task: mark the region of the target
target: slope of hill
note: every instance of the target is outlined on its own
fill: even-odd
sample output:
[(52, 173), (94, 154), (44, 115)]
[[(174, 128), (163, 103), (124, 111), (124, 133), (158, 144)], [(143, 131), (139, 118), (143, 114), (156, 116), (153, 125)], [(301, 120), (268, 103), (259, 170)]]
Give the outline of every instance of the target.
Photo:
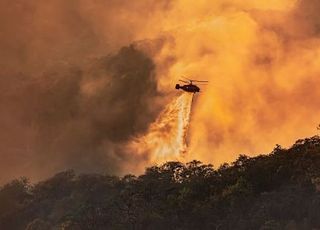
[(25, 177), (0, 187), (0, 229), (35, 229), (39, 230), (44, 229), (320, 229), (320, 138), (316, 136), (303, 140), (299, 140), (289, 149), (282, 149), (279, 145), (268, 155), (262, 155), (252, 158), (242, 155), (232, 164), (225, 164), (216, 169), (211, 165), (207, 165), (195, 160), (186, 164), (178, 162), (169, 162), (165, 164), (148, 168), (144, 174), (138, 177), (130, 175), (121, 178), (107, 175), (77, 175), (72, 171), (61, 172), (48, 180), (31, 185)]

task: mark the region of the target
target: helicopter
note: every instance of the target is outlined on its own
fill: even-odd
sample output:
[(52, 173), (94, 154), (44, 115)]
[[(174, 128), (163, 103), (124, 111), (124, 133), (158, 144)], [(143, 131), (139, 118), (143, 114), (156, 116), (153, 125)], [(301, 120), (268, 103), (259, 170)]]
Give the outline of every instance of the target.
[(200, 84), (203, 83), (208, 83), (208, 81), (196, 80), (189, 79), (184, 77), (181, 77), (187, 80), (182, 80), (180, 79), (178, 80), (184, 83), (188, 83), (186, 85), (182, 85), (182, 86), (178, 84), (176, 84), (175, 88), (179, 90), (180, 89), (181, 89), (187, 92), (194, 93), (200, 92), (200, 88), (196, 85), (192, 83), (195, 82), (199, 82)]

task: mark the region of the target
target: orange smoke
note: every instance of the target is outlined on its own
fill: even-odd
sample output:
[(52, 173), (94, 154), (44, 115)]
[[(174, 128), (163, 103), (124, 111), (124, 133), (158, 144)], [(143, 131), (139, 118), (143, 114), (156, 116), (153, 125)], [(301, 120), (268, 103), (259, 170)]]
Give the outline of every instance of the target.
[(187, 151), (187, 137), (190, 119), (193, 94), (191, 93), (184, 93), (173, 99), (160, 114), (154, 123), (152, 123), (146, 135), (138, 137), (128, 146), (133, 152), (140, 154), (146, 153), (149, 154), (149, 160), (151, 164), (161, 163), (172, 160), (181, 160), (184, 158)]
[[(127, 173), (126, 165), (141, 168), (161, 161), (179, 159), (182, 155), (185, 160), (196, 159), (216, 165), (226, 161), (232, 161), (241, 153), (252, 155), (271, 152), (276, 143), (287, 147), (299, 138), (314, 135), (320, 120), (320, 15), (320, 0), (218, 0), (214, 1), (200, 0), (196, 2), (191, 0), (92, 1), (34, 0), (27, 1), (13, 0), (2, 0), (0, 6), (2, 35), (0, 39), (0, 47), (3, 54), (0, 58), (0, 102), (2, 132), (0, 138), (1, 173), (0, 182), (16, 176), (24, 175), (36, 179), (43, 178), (66, 168), (75, 168), (85, 172), (109, 170), (116, 173)], [(174, 90), (174, 86), (181, 75), (200, 80), (209, 80), (211, 84), (202, 88), (192, 106), (192, 120), (188, 134), (188, 154), (181, 154), (186, 152), (185, 137), (188, 115), (188, 104), (192, 99), (183, 94), (180, 99), (172, 98), (172, 102), (153, 124), (149, 126)], [(119, 49), (132, 43), (136, 44), (136, 48)], [(128, 144), (130, 152), (121, 152)], [(129, 138), (138, 135), (143, 135), (133, 141)]]
[(320, 95), (319, 91), (320, 79), (320, 39), (319, 24), (320, 18), (317, 13), (320, 9), (320, 4), (317, 0), (245, 1), (232, 0), (208, 1), (198, 1), (196, 5), (193, 1), (181, 0), (175, 2), (165, 16), (161, 18), (152, 30), (153, 34), (147, 33), (148, 36), (165, 38), (166, 42), (159, 53), (155, 55), (159, 81), (159, 88), (163, 91), (171, 89), (181, 75), (186, 75), (196, 79), (210, 80), (210, 85), (204, 88), (194, 104), (193, 117), (190, 128), (190, 142), (187, 160), (196, 159), (218, 165), (226, 161), (231, 162), (240, 154), (254, 155), (271, 152), (276, 143), (288, 148), (297, 139), (316, 134), (316, 127), (320, 120)]

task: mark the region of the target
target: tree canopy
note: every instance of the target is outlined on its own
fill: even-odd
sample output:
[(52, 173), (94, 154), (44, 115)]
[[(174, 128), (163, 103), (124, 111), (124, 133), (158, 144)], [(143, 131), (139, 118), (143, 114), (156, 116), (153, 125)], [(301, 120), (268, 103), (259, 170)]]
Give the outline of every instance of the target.
[(29, 230), (60, 229), (70, 230), (91, 229), (262, 229), (320, 229), (320, 137), (315, 137), (299, 140), (290, 149), (284, 149), (278, 144), (270, 154), (251, 157), (240, 155), (237, 160), (230, 164), (223, 164), (218, 169), (209, 164), (204, 164), (195, 160), (185, 164), (178, 162), (168, 162), (162, 165), (147, 168), (144, 174), (139, 176), (129, 175), (122, 177), (95, 174), (77, 175), (71, 170), (59, 173), (49, 179), (32, 185), (26, 178), (20, 178), (0, 187), (0, 229), (25, 229)]

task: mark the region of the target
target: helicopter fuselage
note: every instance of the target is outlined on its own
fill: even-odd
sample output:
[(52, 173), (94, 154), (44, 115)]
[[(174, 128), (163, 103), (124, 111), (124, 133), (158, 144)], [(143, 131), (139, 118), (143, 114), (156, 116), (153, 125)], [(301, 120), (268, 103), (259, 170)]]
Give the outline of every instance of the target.
[(193, 84), (183, 85), (182, 86), (178, 84), (177, 83), (175, 88), (177, 89), (181, 89), (187, 92), (193, 93), (200, 92), (200, 88), (197, 86)]

